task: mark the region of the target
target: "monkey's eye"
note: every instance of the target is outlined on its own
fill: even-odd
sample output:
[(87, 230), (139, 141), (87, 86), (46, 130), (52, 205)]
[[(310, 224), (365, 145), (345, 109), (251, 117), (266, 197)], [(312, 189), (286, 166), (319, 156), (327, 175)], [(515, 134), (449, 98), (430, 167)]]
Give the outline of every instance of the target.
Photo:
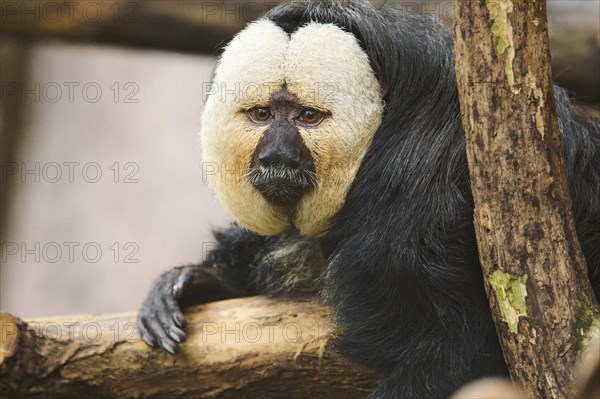
[(313, 126), (317, 126), (323, 120), (325, 115), (321, 112), (317, 110), (310, 108), (304, 108), (301, 112), (298, 118), (300, 122), (306, 125)]
[(251, 109), (248, 111), (248, 115), (251, 120), (256, 123), (260, 123), (265, 122), (271, 118), (271, 113), (269, 108), (265, 107), (258, 107)]

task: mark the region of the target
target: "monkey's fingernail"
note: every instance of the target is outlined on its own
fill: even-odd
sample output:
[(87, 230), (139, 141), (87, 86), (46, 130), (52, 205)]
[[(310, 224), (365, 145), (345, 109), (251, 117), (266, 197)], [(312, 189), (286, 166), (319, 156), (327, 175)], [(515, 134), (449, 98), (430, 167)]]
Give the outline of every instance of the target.
[(173, 318), (176, 323), (179, 327), (183, 327), (184, 325), (184, 320), (183, 316), (177, 313), (176, 312), (173, 316)]
[(181, 334), (174, 329), (172, 328), (170, 329), (169, 330), (169, 335), (172, 339), (178, 343), (181, 343), (182, 341), (180, 335)]
[(153, 348), (155, 347), (155, 343), (153, 339), (146, 334), (144, 333), (143, 332), (142, 337), (143, 341), (149, 346)]
[(169, 344), (170, 343), (163, 342), (162, 346), (167, 352), (173, 355), (175, 355), (177, 351), (177, 346)]

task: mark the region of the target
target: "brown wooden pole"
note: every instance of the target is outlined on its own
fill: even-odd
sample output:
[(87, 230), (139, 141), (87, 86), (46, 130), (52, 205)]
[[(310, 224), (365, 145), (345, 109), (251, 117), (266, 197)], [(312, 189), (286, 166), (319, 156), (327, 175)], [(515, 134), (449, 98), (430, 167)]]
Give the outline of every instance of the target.
[(474, 219), (486, 289), (502, 346), (513, 380), (523, 385), (528, 397), (551, 398), (569, 397), (577, 363), (593, 331), (598, 328), (600, 311), (587, 276), (587, 270), (574, 225), (554, 101), (547, 28), (546, 4), (544, 0), (513, 1), (507, 0), (461, 1), (457, 3), (458, 17), (455, 32), (456, 67), (463, 123), (467, 140), (467, 153), (475, 206)]

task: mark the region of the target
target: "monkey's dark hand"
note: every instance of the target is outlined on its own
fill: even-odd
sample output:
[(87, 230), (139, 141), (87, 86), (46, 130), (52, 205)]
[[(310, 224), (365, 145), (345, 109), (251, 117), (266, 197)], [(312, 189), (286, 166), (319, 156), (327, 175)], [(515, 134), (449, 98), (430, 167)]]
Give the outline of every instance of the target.
[(240, 296), (230, 286), (224, 283), (220, 277), (215, 262), (209, 261), (199, 265), (190, 265), (174, 268), (160, 275), (154, 282), (151, 289), (138, 314), (138, 325), (141, 337), (149, 346), (154, 347), (158, 344), (171, 354), (176, 353), (179, 344), (187, 339), (184, 330), (186, 322), (181, 309), (186, 306), (205, 303)]
[(155, 281), (138, 314), (138, 327), (142, 338), (149, 346), (154, 347), (158, 344), (171, 354), (175, 354), (178, 349), (178, 344), (186, 340), (186, 335), (183, 329), (186, 323), (179, 302), (185, 292), (194, 281), (194, 274), (193, 265), (175, 268), (160, 275)]

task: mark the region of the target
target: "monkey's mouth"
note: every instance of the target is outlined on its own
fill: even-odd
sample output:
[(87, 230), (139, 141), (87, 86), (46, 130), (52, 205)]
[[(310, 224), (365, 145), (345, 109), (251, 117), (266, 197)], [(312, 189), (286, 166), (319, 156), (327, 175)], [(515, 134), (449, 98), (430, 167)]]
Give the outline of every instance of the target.
[(282, 205), (286, 206), (293, 205), (298, 202), (303, 195), (309, 190), (315, 188), (317, 184), (317, 177), (315, 173), (310, 171), (282, 166), (270, 166), (264, 167), (252, 168), (249, 173), (249, 180), (252, 185), (259, 190), (265, 199), (277, 205)]

